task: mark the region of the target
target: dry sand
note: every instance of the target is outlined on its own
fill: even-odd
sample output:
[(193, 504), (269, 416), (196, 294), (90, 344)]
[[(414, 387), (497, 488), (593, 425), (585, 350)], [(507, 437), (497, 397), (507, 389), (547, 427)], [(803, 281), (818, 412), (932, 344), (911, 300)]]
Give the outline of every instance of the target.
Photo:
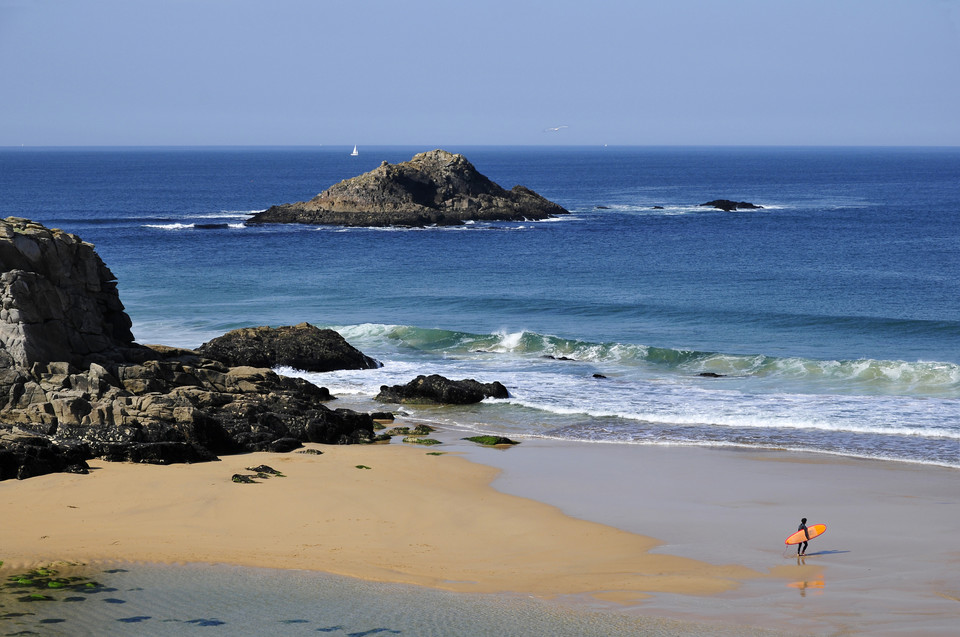
[[(787, 454), (527, 441), (506, 451), (473, 447), (450, 438), (442, 449), (462, 452), (431, 456), (423, 448), (401, 445), (322, 447), (324, 454), (255, 454), (222, 458), (222, 462), (164, 467), (96, 462), (90, 476), (60, 474), (0, 483), (0, 560), (15, 568), (53, 561), (219, 562), (276, 568), (312, 569), (367, 579), (473, 592), (519, 592), (592, 604), (615, 603), (618, 610), (811, 633), (947, 634), (960, 618), (960, 554), (951, 537), (960, 526), (958, 476), (955, 470)], [(828, 524), (828, 533), (812, 542), (804, 563), (784, 556), (782, 539), (796, 528), (801, 516)], [(267, 464), (286, 474), (249, 485), (231, 483), (231, 475), (258, 464)]]
[[(260, 567), (314, 569), (361, 578), (472, 592), (525, 592), (539, 595), (602, 592), (639, 600), (648, 591), (705, 594), (732, 589), (739, 579), (758, 575), (740, 566), (715, 566), (686, 558), (650, 553), (657, 540), (566, 516), (556, 508), (515, 496), (498, 493), (489, 486), (498, 471), (453, 455), (429, 456), (423, 449), (393, 444), (368, 447), (346, 446), (325, 447), (323, 455), (262, 453), (224, 458), (221, 462), (167, 467), (95, 462), (90, 476), (54, 475), (0, 484), (0, 508), (16, 514), (0, 533), (2, 556), (9, 566), (61, 560), (75, 561), (124, 560), (155, 562), (222, 562)], [(263, 463), (285, 474), (252, 484), (232, 483), (231, 475)]]

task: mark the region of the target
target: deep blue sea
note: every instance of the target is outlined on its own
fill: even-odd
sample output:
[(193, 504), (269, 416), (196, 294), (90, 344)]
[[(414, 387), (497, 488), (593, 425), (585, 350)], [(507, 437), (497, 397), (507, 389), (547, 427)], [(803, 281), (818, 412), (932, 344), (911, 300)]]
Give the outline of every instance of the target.
[[(244, 218), (271, 205), (309, 199), (332, 184), (390, 162), (402, 162), (431, 147), (363, 147), (355, 158), (346, 147), (284, 148), (0, 149), (0, 211), (67, 230), (92, 243), (115, 275), (138, 341), (193, 347), (238, 326), (310, 323), (335, 328), (359, 349), (385, 363), (381, 370), (304, 375), (350, 402), (363, 402), (385, 384), (404, 383), (422, 373), (504, 382), (513, 397), (464, 408), (405, 408), (414, 417), (468, 430), (625, 444), (712, 445), (786, 449), (960, 467), (960, 148), (725, 148), (452, 147), (504, 188), (520, 183), (571, 210), (571, 216), (542, 222), (472, 224), (456, 228), (378, 229), (296, 226), (244, 227)], [(718, 198), (755, 202), (763, 210), (724, 212), (697, 205)]]

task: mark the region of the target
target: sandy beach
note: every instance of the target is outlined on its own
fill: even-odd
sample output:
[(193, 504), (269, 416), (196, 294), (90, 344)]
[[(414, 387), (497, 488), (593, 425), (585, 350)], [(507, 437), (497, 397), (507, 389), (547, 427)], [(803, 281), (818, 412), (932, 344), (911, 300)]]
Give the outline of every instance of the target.
[[(0, 483), (0, 506), (10, 513), (0, 531), (0, 556), (6, 571), (63, 559), (74, 562), (223, 563), (256, 567), (316, 570), (370, 580), (473, 593), (513, 592), (604, 608), (729, 625), (751, 625), (798, 634), (947, 634), (960, 617), (959, 551), (949, 541), (960, 521), (956, 470), (769, 452), (583, 444), (530, 440), (510, 450), (479, 448), (447, 435), (440, 456), (409, 444), (321, 447), (322, 455), (296, 453), (231, 456), (214, 463), (166, 466), (94, 463), (91, 475), (55, 475)], [(805, 561), (784, 552), (783, 538), (795, 529), (800, 517), (828, 524), (828, 533), (811, 543)], [(263, 463), (285, 474), (252, 484), (233, 484), (231, 476)]]

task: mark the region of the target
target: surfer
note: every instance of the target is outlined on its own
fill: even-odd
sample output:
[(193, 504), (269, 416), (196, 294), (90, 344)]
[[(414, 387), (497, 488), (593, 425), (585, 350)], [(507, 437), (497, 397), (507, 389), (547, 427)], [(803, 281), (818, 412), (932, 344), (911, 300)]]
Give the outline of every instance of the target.
[(806, 539), (798, 544), (797, 556), (804, 556), (808, 545), (809, 536), (809, 532), (806, 525), (807, 519), (802, 517), (800, 524), (798, 528), (798, 532), (803, 531)]

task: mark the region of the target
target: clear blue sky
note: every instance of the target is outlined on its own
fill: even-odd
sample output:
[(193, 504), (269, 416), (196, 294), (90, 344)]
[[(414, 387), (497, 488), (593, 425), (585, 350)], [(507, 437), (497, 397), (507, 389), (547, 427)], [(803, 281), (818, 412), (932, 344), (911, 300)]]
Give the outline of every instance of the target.
[(0, 145), (140, 145), (565, 144), (698, 145), (703, 144), (960, 145), (960, 0), (485, 0), (478, 2), (435, 0), (0, 0)]

